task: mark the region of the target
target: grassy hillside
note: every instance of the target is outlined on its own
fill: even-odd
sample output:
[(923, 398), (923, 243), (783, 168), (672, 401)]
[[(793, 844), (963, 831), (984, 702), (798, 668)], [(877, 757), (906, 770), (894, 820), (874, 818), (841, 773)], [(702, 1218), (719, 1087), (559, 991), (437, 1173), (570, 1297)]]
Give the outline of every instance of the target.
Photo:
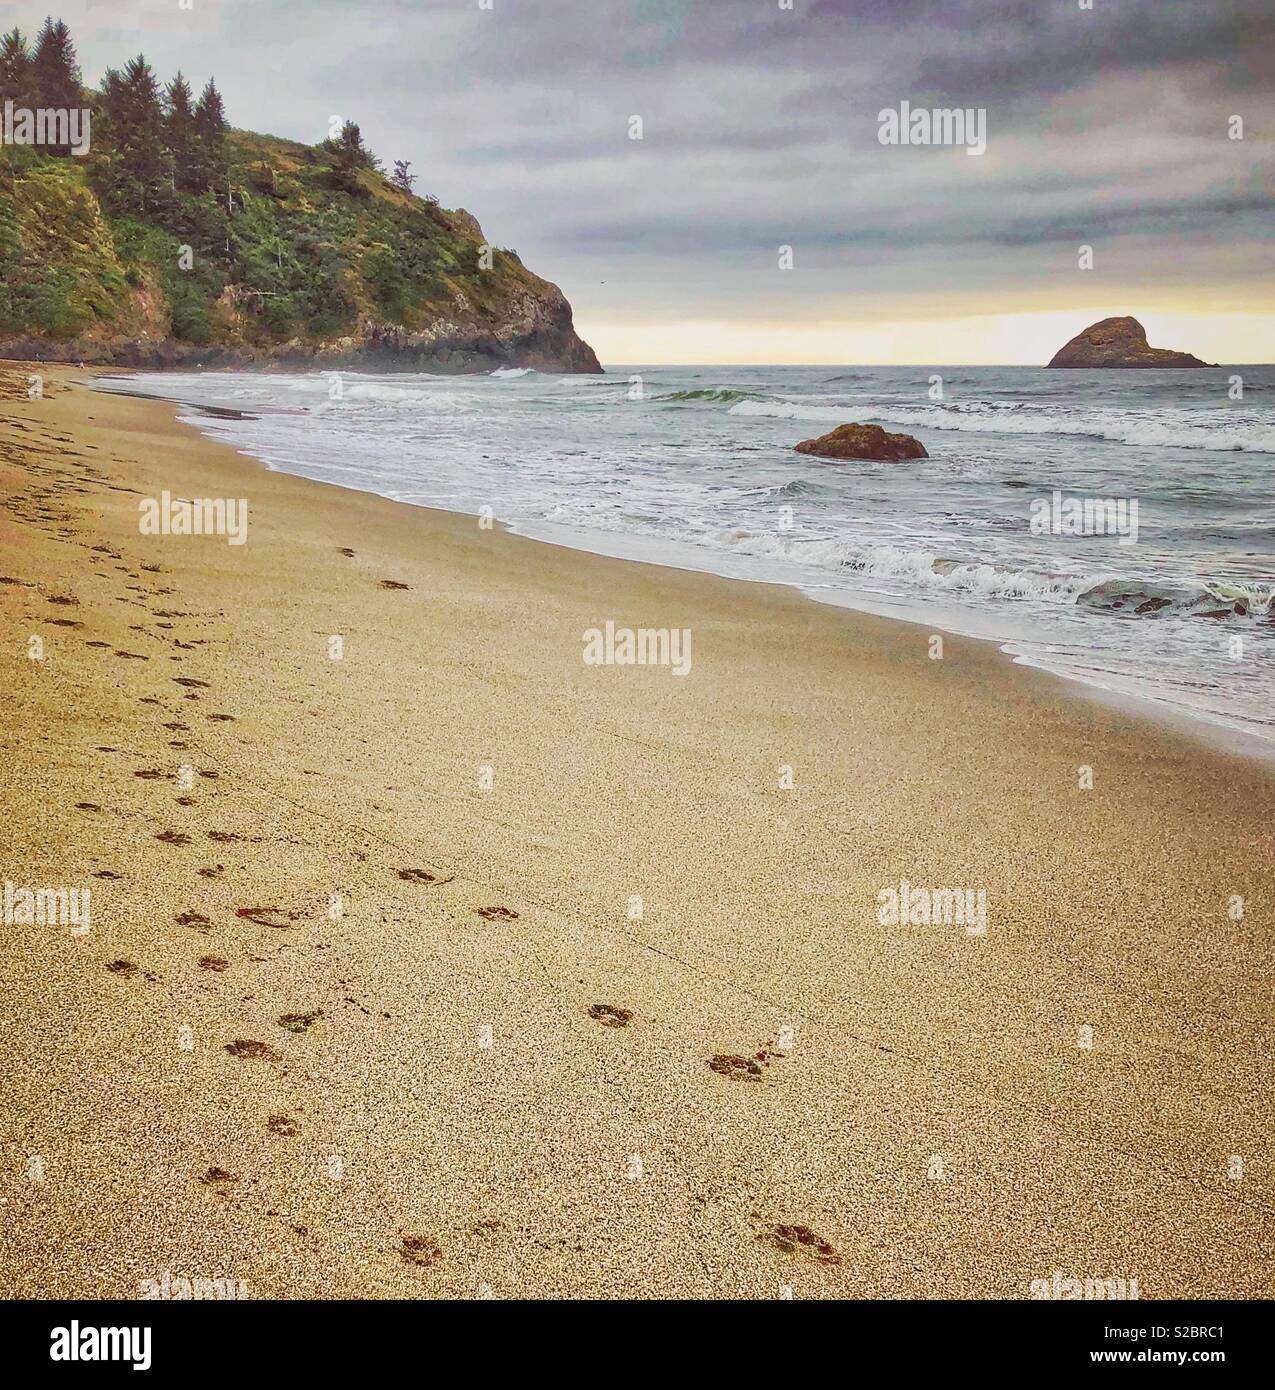
[(48, 157), (32, 147), (0, 147), (0, 355), (136, 362), (375, 361), (378, 365), (466, 371), (506, 363), (569, 371), (599, 370), (592, 351), (574, 335), (569, 307), (556, 288), (530, 273), (512, 251), (491, 249), (484, 268), (482, 231), (468, 213), (448, 211), (391, 183), (373, 166), (336, 168), (329, 149), (231, 129), (226, 136), (228, 171), (224, 192), (168, 192), (151, 217), (112, 209), (110, 153), (93, 150), (83, 159)]

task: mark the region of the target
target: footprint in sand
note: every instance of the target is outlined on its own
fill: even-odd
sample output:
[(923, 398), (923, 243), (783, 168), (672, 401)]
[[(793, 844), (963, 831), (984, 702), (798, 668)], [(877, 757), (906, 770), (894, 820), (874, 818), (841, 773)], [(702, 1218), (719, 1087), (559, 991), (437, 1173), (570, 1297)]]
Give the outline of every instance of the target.
[(295, 1013), (282, 1015), (278, 1020), (279, 1025), (288, 1031), (298, 1034), (308, 1031), (318, 1019), (323, 1018), (323, 1010), (320, 1009), (305, 1013)]
[(380, 580), (380, 587), (390, 590), (407, 590), (411, 587), (404, 583), (398, 581), (386, 579)]
[[(249, 920), (259, 925), (279, 929), (287, 929), (301, 914), (274, 907), (236, 908), (236, 916)], [(284, 920), (273, 920), (280, 918)]]
[(417, 868), (399, 869), (398, 877), (405, 881), (437, 886), (454, 881), (454, 875), (442, 880), (428, 871)]
[(338, 548), (338, 553), (348, 558), (351, 558), (355, 556), (355, 552), (352, 548), (345, 547)]
[(517, 920), (519, 916), (517, 912), (502, 906), (474, 909), (478, 915), (489, 921), (508, 921)]
[(225, 713), (214, 713), (207, 716), (210, 721), (225, 722), (235, 722), (236, 717)]
[(719, 1074), (737, 1079), (752, 1080), (761, 1080), (764, 1073), (763, 1069), (769, 1067), (774, 1060), (784, 1060), (788, 1053), (775, 1050), (777, 1043), (773, 1040), (769, 1040), (750, 1057), (719, 1054), (713, 1057), (708, 1064), (712, 1070)]
[(298, 1131), (298, 1126), (292, 1118), (283, 1114), (273, 1114), (267, 1118), (266, 1127), (269, 1133), (282, 1137), (294, 1137)]
[(417, 1235), (405, 1235), (401, 1237), (400, 1254), (407, 1263), (421, 1267), (430, 1267), (442, 1259), (442, 1249), (432, 1237)]
[(120, 880), (122, 875), (109, 869), (95, 870), (94, 877), (107, 880)]
[(224, 866), (219, 864), (215, 866), (201, 867), (197, 871), (200, 876), (210, 879), (218, 877), (224, 872)]
[[(786, 1254), (801, 1254), (825, 1265), (839, 1265), (843, 1259), (831, 1244), (803, 1224), (778, 1224), (758, 1233), (758, 1239), (774, 1246)], [(753, 1213), (753, 1220), (758, 1221), (762, 1220), (757, 1213)]]
[(48, 625), (77, 629), (82, 629), (85, 625), (80, 621), (68, 619), (45, 619)]
[(176, 915), (175, 920), (178, 925), (189, 927), (205, 927), (210, 925), (210, 918), (198, 912), (191, 910)]
[(231, 1173), (219, 1167), (213, 1166), (197, 1179), (201, 1184), (211, 1187), (224, 1187), (239, 1181), (238, 1176)]
[(156, 834), (155, 838), (163, 842), (179, 846), (190, 845), (191, 837), (175, 830), (170, 829)]
[(230, 832), (212, 831), (207, 833), (209, 839), (219, 843), (230, 843), (239, 841), (241, 837)]
[(134, 771), (133, 775), (138, 778), (145, 779), (157, 779), (165, 777), (167, 775), (164, 771), (157, 769), (143, 769)]
[(135, 974), (139, 967), (133, 962), (122, 958), (106, 964), (106, 969), (111, 972), (127, 978)]
[(281, 1060), (281, 1056), (265, 1043), (254, 1040), (238, 1039), (225, 1045), (225, 1049), (230, 1055), (241, 1058), (262, 1059), (274, 1062)]
[(211, 688), (208, 682), (188, 677), (181, 677), (177, 678), (173, 678), (174, 682), (185, 687), (192, 688)]
[(720, 1075), (733, 1079), (752, 1081), (760, 1081), (763, 1077), (763, 1068), (755, 1059), (732, 1055), (717, 1054), (708, 1063), (711, 1070)]
[(103, 808), (96, 803), (84, 802), (76, 803), (76, 809), (88, 812), (100, 812)]
[(595, 1003), (589, 1007), (589, 1015), (594, 1019), (609, 1027), (618, 1028), (627, 1026), (632, 1017), (632, 1011), (625, 1008), (604, 1003)]
[(200, 969), (217, 973), (224, 973), (228, 967), (228, 961), (223, 958), (212, 956), (204, 956), (199, 959), (198, 965)]

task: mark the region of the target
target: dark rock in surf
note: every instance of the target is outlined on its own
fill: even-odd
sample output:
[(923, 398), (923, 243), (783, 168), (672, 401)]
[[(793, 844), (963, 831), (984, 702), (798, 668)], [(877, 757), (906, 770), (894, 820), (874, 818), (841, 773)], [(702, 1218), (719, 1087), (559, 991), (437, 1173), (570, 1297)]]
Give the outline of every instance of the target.
[(847, 423), (820, 437), (803, 441), (794, 446), (797, 452), (826, 458), (886, 461), (929, 457), (926, 449), (913, 437), (900, 433), (889, 433), (879, 426)]

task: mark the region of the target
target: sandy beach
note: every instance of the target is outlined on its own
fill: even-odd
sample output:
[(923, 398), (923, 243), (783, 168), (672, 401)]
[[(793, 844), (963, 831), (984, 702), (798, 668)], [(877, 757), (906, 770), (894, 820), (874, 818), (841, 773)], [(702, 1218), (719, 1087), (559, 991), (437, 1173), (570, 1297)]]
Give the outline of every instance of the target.
[[(137, 1298), (148, 1280), (227, 1280), (254, 1298), (1030, 1298), (1033, 1279), (1137, 1279), (1141, 1297), (1269, 1297), (1275, 1290), (1270, 1089), (1275, 822), (1271, 768), (1011, 663), (994, 646), (948, 636), (936, 661), (927, 629), (816, 605), (790, 590), (590, 556), (431, 511), (272, 472), (178, 423), (170, 404), (91, 392), (85, 371), (40, 367), (45, 396), (27, 398), (28, 368), (0, 368), (0, 740), (6, 769), (0, 879), (91, 890), (91, 928), (0, 923), (0, 1010), (8, 1061), (0, 1088), (0, 1268), (7, 1297)], [(692, 669), (585, 664), (581, 634), (605, 623), (692, 631)], [(247, 540), (139, 533), (139, 501), (171, 496), (248, 499)], [(880, 893), (898, 883), (985, 893), (987, 928), (879, 920)]]

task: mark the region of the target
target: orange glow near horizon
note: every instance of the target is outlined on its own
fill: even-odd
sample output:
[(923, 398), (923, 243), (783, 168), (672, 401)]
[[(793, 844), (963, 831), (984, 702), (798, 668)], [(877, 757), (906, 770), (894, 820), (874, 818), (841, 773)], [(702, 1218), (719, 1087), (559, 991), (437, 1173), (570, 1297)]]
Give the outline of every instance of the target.
[(1064, 342), (1104, 317), (1131, 314), (1142, 322), (1152, 346), (1184, 351), (1218, 364), (1275, 362), (1275, 312), (1140, 311), (1137, 306), (1114, 301), (1105, 306), (1011, 314), (809, 322), (720, 321), (608, 323), (577, 315), (577, 330), (594, 348), (602, 364), (687, 365), (1045, 365)]

